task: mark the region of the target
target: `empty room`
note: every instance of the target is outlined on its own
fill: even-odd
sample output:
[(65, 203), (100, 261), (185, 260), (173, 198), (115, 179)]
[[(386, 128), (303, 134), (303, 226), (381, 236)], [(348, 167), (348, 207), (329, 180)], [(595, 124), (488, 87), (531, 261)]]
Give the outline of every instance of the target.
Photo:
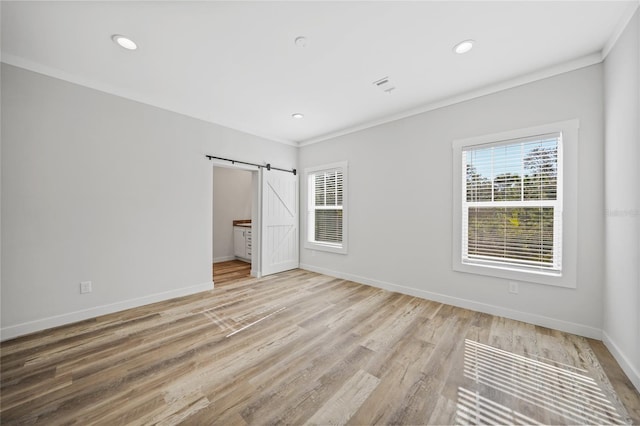
[(640, 424), (640, 1), (7, 1), (0, 1), (1, 194), (0, 371), (0, 424), (152, 425), (391, 424), (414, 425), (485, 424)]

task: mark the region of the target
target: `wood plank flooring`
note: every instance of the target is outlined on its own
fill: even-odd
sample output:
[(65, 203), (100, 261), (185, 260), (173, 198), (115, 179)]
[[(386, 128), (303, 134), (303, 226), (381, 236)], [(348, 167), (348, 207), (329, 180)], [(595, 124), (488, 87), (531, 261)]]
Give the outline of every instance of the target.
[(602, 343), (536, 326), (437, 303), (300, 270), (295, 270), (259, 279), (247, 278), (198, 294), (120, 312), (4, 342), (0, 348), (0, 419), (2, 424), (105, 424), (159, 425), (332, 424), (619, 424), (640, 423), (640, 398)]
[(252, 264), (238, 260), (233, 260), (231, 261), (221, 262), (213, 264), (213, 276), (214, 286), (217, 287), (223, 286), (229, 283), (232, 283), (242, 279), (249, 278)]

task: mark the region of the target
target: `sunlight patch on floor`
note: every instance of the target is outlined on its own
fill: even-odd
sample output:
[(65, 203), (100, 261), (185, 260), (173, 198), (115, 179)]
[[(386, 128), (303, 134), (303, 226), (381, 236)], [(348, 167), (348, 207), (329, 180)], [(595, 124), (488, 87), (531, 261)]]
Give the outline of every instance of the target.
[(463, 387), (459, 387), (458, 392), (457, 419), (456, 424), (510, 424), (533, 425), (541, 425), (537, 421), (505, 406), (482, 396), (478, 393), (467, 389)]
[[(625, 424), (623, 419), (592, 377), (581, 373), (585, 370), (563, 368), (466, 339), (465, 343), (464, 366), (464, 375), (478, 384), (483, 385), (565, 418), (569, 423), (586, 424)], [(458, 402), (457, 415), (461, 423), (524, 423), (531, 424), (537, 422), (476, 392), (460, 387), (458, 391)]]
[(227, 338), (232, 336), (264, 320), (285, 310), (286, 308), (287, 307), (283, 307), (267, 315), (262, 317), (255, 321), (240, 328), (225, 336)]

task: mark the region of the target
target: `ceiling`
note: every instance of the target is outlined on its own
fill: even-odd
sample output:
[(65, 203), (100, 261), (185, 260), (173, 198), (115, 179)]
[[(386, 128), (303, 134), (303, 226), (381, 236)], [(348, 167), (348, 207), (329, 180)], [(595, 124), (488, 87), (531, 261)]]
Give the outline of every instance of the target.
[[(383, 1), (321, 2), (297, 1), (272, 2), (266, 1), (191, 2), (183, 1), (40, 2), (2, 1), (2, 61), (111, 93), (271, 139), (296, 145), (309, 143), (516, 84), (523, 81), (600, 62), (607, 48), (639, 4), (635, 1), (509, 1), (487, 2)], [(126, 51), (110, 40), (113, 34), (125, 34), (140, 46), (136, 51)], [(454, 54), (453, 46), (464, 39), (475, 39), (474, 49), (463, 55)], [(372, 83), (386, 76), (396, 89), (387, 94)], [(299, 36), (307, 37), (306, 47), (299, 47), (293, 42)], [(302, 119), (291, 118), (297, 112), (304, 114)]]

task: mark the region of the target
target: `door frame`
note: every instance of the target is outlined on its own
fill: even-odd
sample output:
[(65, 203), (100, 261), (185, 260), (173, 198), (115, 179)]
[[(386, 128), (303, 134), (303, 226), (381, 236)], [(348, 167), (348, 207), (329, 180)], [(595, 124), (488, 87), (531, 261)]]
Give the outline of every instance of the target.
[[(251, 208), (252, 232), (252, 247), (251, 270), (251, 276), (258, 278), (262, 278), (262, 250), (261, 246), (262, 236), (262, 169), (256, 166), (234, 163), (215, 159), (211, 159), (212, 165), (212, 173), (211, 177), (212, 187), (211, 196), (212, 214), (211, 223), (213, 223), (213, 199), (214, 195), (213, 184), (213, 168), (218, 167), (229, 168), (239, 170), (243, 170), (251, 172), (252, 178), (252, 204)], [(214, 230), (212, 226), (211, 244), (213, 249)]]

